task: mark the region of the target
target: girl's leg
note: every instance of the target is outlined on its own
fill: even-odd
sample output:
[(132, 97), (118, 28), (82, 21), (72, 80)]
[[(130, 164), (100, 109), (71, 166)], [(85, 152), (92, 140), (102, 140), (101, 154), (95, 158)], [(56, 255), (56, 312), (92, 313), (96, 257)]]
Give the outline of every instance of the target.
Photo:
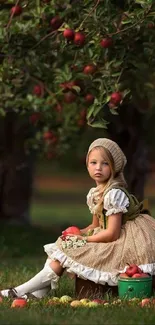
[[(59, 278), (62, 274), (63, 273), (63, 269), (59, 261), (52, 261), (48, 259), (45, 264), (44, 268), (30, 280), (12, 289), (14, 292), (16, 296), (20, 297), (28, 293), (33, 293), (41, 289), (45, 289), (46, 287), (51, 286), (51, 289), (55, 289), (57, 285)], [(9, 296), (9, 289), (1, 291), (1, 295), (7, 297)]]

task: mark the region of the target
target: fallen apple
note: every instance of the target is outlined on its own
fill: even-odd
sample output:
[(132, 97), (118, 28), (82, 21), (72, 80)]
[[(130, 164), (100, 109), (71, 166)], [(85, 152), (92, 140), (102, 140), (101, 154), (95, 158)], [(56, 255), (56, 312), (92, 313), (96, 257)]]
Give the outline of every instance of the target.
[(141, 307), (148, 306), (150, 306), (151, 302), (151, 299), (149, 298), (144, 298), (143, 300), (142, 298), (141, 304), (140, 302)]
[(90, 307), (97, 307), (99, 304), (97, 302), (91, 301), (87, 303), (87, 306)]
[(70, 304), (71, 307), (77, 307), (82, 306), (82, 303), (78, 300), (73, 300)]
[(72, 301), (73, 299), (69, 296), (65, 295), (63, 296), (58, 300), (62, 303), (68, 303)]
[(27, 301), (25, 299), (21, 298), (18, 298), (14, 299), (11, 305), (11, 308), (22, 308), (26, 306), (27, 305)]
[(96, 298), (97, 299), (93, 299), (92, 302), (96, 302), (98, 304), (104, 304), (108, 302), (105, 300), (100, 299)]

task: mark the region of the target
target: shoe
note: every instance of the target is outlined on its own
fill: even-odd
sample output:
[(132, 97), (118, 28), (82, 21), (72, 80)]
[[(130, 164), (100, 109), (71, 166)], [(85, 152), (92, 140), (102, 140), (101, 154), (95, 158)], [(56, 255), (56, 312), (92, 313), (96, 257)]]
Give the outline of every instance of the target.
[(18, 297), (15, 289), (11, 288), (8, 289), (8, 294), (7, 292), (8, 296), (2, 294), (3, 289), (1, 292), (0, 290), (0, 297), (5, 298), (5, 297), (10, 298), (14, 298)]

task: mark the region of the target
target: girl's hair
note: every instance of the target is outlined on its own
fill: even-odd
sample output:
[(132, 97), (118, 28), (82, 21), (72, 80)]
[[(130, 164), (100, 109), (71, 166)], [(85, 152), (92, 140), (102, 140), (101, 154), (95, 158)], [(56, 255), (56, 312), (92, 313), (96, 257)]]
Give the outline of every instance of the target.
[(100, 150), (101, 154), (103, 153), (103, 149), (104, 151), (104, 158), (109, 165), (111, 172), (110, 178), (107, 181), (106, 185), (98, 185), (96, 188), (97, 193), (98, 191), (98, 195), (100, 198), (98, 202), (96, 202), (96, 208), (95, 206), (96, 213), (98, 216), (98, 217), (102, 216), (103, 206), (103, 200), (104, 192), (113, 184), (115, 184), (115, 186), (121, 186), (125, 187), (127, 186), (124, 177), (123, 178), (123, 179), (118, 176), (120, 176), (119, 174), (121, 173), (116, 173), (115, 170), (114, 164), (114, 160), (109, 150), (105, 148), (102, 146), (96, 146), (98, 147), (94, 147), (87, 155), (86, 160), (86, 164), (88, 167), (89, 158), (89, 154), (95, 149)]

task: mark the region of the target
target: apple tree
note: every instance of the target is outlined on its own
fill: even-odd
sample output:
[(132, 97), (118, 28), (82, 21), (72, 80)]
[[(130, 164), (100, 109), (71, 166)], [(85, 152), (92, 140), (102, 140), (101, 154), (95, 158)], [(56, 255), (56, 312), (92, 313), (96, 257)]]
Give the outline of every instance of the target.
[[(1, 98), (0, 113), (3, 120), (10, 114), (25, 121), (28, 135), (24, 144), (26, 151), (33, 149), (39, 152), (44, 152), (50, 157), (56, 154), (61, 154), (82, 135), (83, 130), (87, 128), (100, 128), (103, 136), (105, 130), (109, 131), (109, 136), (118, 142), (126, 154), (129, 162), (127, 172), (130, 187), (137, 194), (143, 187), (143, 183), (147, 170), (147, 151), (145, 137), (145, 133), (149, 132), (149, 126), (155, 114), (155, 27), (155, 4), (153, 0), (15, 0), (0, 0), (0, 94)], [(142, 197), (144, 193), (140, 193), (138, 197)], [(138, 183), (140, 178), (142, 184)]]

